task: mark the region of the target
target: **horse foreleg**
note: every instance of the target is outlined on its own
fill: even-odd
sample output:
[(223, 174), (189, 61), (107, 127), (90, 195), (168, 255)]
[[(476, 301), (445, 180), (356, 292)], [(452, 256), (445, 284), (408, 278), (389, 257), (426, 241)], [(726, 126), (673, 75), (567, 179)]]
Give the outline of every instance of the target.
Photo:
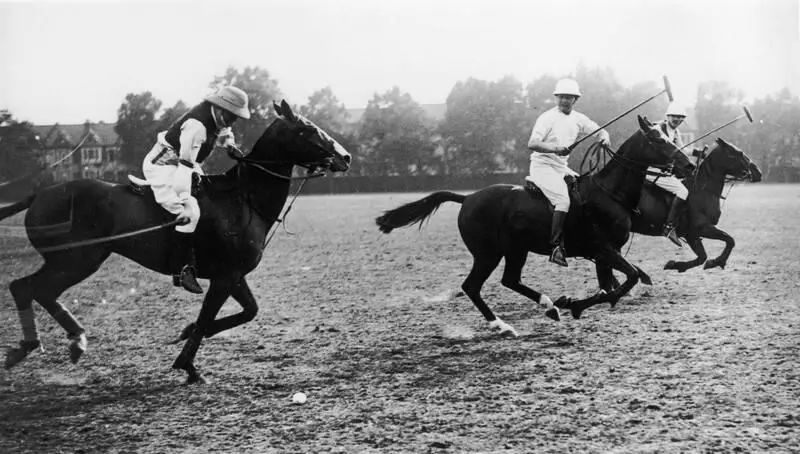
[(713, 225), (706, 225), (701, 228), (699, 233), (701, 237), (722, 241), (725, 243), (724, 249), (719, 256), (706, 262), (703, 269), (708, 269), (716, 267), (725, 268), (728, 259), (735, 245), (735, 240), (727, 233), (719, 229)]
[(610, 292), (606, 293), (602, 292), (585, 299), (572, 301), (569, 307), (574, 318), (579, 319), (584, 310), (595, 305), (609, 302), (613, 307), (620, 298), (626, 294), (639, 282), (641, 274), (640, 270), (625, 259), (620, 252), (610, 247), (606, 247), (603, 252), (596, 257), (596, 259), (625, 274), (626, 280), (618, 287)]
[(231, 296), (239, 303), (243, 310), (239, 313), (231, 315), (225, 317), (214, 321), (205, 331), (205, 337), (211, 337), (218, 333), (251, 321), (255, 318), (258, 312), (258, 304), (249, 287), (244, 277), (231, 289)]
[(556, 321), (560, 321), (560, 313), (548, 296), (541, 293), (527, 286), (521, 282), (521, 274), (527, 258), (527, 251), (521, 249), (517, 249), (512, 252), (506, 254), (505, 259), (506, 264), (501, 282), (504, 286), (544, 306), (545, 308), (545, 316)]
[(212, 326), (217, 314), (228, 297), (236, 280), (224, 279), (216, 279), (211, 281), (211, 284), (206, 294), (194, 328), (186, 327), (190, 332), (181, 352), (173, 364), (173, 369), (181, 369), (186, 371), (188, 375), (187, 383), (202, 383), (206, 381), (199, 373), (194, 365), (194, 360), (201, 344), (203, 337), (207, 335), (207, 330)]
[(607, 293), (611, 292), (620, 286), (619, 282), (613, 274), (613, 269), (610, 265), (598, 259), (595, 263), (596, 272), (599, 288)]
[(704, 263), (707, 259), (707, 255), (701, 239), (699, 236), (695, 236), (687, 238), (688, 243), (693, 252), (696, 254), (696, 258), (689, 261), (677, 261), (671, 260), (667, 262), (664, 267), (665, 270), (676, 270), (681, 273), (698, 266)]

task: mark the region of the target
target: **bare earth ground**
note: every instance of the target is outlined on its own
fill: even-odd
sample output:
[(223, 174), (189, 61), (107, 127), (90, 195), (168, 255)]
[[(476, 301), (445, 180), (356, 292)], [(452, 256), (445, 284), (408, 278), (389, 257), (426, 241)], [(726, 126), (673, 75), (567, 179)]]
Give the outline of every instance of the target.
[[(694, 257), (687, 248), (677, 249), (664, 238), (635, 237), (628, 257), (653, 276), (654, 286), (639, 286), (612, 311), (606, 305), (587, 311), (581, 320), (549, 321), (535, 304), (499, 285), (499, 269), (484, 288), (484, 296), (497, 313), (522, 333), (517, 339), (495, 336), (466, 297), (453, 297), (472, 264), (455, 226), (459, 205), (446, 204), (422, 231), (412, 228), (381, 235), (372, 222), (381, 211), (418, 198), (420, 194), (309, 196), (298, 199), (287, 224), (292, 236), (280, 230), (250, 282), (262, 306), (256, 321), (203, 342), (197, 364), (213, 383), (200, 386), (183, 386), (184, 374), (169, 369), (180, 348), (163, 344), (197, 316), (200, 301), (171, 287), (169, 279), (114, 255), (95, 276), (65, 293), (62, 300), (87, 327), (90, 348), (77, 366), (69, 362), (65, 334), (38, 305), (37, 317), (46, 349), (11, 370), (0, 372), (0, 453), (381, 452), (800, 452), (800, 261), (800, 186), (758, 184), (733, 188), (719, 226), (736, 237), (737, 245), (726, 270), (692, 270), (683, 274), (660, 270), (668, 259)], [(596, 290), (592, 263), (574, 259), (567, 271), (547, 263), (544, 256), (530, 256), (523, 280), (554, 298), (562, 294), (582, 296)], [(38, 255), (0, 261), (0, 345), (14, 345), (21, 336), (17, 314), (6, 285), (38, 268)], [(5, 251), (27, 245), (16, 227), (3, 227)], [(289, 397), (299, 390), (309, 395), (307, 404), (293, 404)], [(721, 242), (706, 241), (711, 258), (721, 251)], [(1, 224), (20, 224), (20, 215)], [(238, 311), (234, 301), (222, 311)]]

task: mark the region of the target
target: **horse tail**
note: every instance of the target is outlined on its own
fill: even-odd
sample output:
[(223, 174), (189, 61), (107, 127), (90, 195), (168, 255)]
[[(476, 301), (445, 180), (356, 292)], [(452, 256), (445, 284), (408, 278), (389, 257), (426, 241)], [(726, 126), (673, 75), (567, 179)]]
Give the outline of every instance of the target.
[(33, 194), (20, 201), (8, 206), (0, 208), (0, 220), (4, 219), (27, 209), (31, 206), (35, 198), (35, 194)]
[(381, 232), (389, 234), (395, 228), (408, 226), (419, 222), (421, 228), (424, 221), (438, 210), (439, 206), (445, 202), (452, 201), (450, 202), (462, 203), (467, 196), (447, 191), (440, 191), (431, 194), (419, 200), (408, 203), (392, 210), (385, 211), (382, 215), (376, 218), (376, 222)]

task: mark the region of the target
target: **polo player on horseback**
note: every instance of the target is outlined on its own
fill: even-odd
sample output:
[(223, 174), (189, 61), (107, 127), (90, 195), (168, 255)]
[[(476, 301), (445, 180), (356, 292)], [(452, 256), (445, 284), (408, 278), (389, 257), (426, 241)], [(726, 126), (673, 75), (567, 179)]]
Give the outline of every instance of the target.
[[(574, 143), (580, 134), (589, 134), (600, 127), (585, 115), (572, 109), (581, 95), (578, 83), (570, 78), (557, 81), (553, 94), (557, 99), (557, 105), (540, 115), (535, 122), (527, 147), (532, 151), (530, 159), (530, 174), (526, 179), (534, 183), (554, 206), (553, 218), (551, 228), (551, 243), (553, 250), (549, 260), (561, 266), (568, 266), (563, 245), (562, 234), (570, 203), (569, 190), (564, 177), (575, 178), (578, 174), (568, 167), (567, 157), (571, 151), (569, 147)], [(599, 130), (599, 142), (606, 146), (610, 146), (609, 134), (604, 130)]]
[(200, 165), (216, 147), (227, 147), (236, 146), (231, 128), (237, 118), (250, 119), (248, 97), (244, 91), (234, 86), (224, 86), (214, 93), (207, 95), (202, 102), (191, 109), (168, 128), (157, 135), (157, 142), (146, 156), (143, 163), (143, 173), (150, 184), (156, 200), (162, 207), (186, 223), (176, 226), (176, 240), (171, 252), (170, 267), (173, 273), (173, 283), (193, 293), (204, 293), (196, 278), (196, 267), (192, 242), (192, 234), (196, 228), (201, 214), (198, 202), (191, 194), (193, 173), (204, 174)]
[[(657, 186), (675, 195), (670, 206), (667, 219), (663, 227), (663, 235), (679, 247), (683, 247), (676, 232), (676, 224), (678, 216), (688, 196), (688, 190), (678, 178), (668, 170), (664, 176), (664, 170), (651, 167), (647, 169), (649, 171), (663, 174), (658, 176), (648, 174), (646, 178)], [(673, 101), (668, 107), (665, 115), (666, 117), (659, 125), (671, 141), (680, 149), (684, 146), (678, 128), (686, 117), (686, 109)]]

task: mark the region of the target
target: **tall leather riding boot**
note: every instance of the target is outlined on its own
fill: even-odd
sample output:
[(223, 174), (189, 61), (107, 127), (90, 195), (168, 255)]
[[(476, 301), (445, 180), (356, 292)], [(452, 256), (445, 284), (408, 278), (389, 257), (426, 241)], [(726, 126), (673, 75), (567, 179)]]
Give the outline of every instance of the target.
[(553, 211), (553, 218), (551, 228), (551, 244), (554, 248), (550, 257), (550, 261), (564, 267), (568, 266), (562, 238), (564, 225), (567, 217), (567, 213), (562, 211)]
[(191, 293), (202, 294), (203, 290), (197, 281), (196, 276), (196, 264), (192, 242), (192, 233), (176, 232), (175, 233), (175, 242), (171, 254), (171, 261), (170, 266), (173, 273), (173, 283), (175, 286), (182, 287)]
[(664, 224), (663, 235), (679, 247), (683, 246), (676, 232), (677, 220), (685, 201), (676, 196), (671, 203), (666, 223)]

